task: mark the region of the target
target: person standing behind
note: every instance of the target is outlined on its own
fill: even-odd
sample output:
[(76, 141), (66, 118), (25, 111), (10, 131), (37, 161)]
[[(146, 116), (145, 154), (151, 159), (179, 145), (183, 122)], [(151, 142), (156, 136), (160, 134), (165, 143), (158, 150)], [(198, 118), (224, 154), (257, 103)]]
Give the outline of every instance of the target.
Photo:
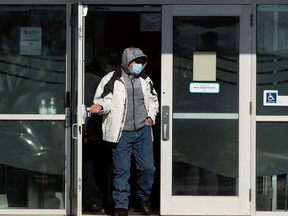
[[(110, 146), (102, 140), (102, 131), (101, 127), (102, 117), (96, 114), (92, 114), (85, 125), (84, 133), (83, 158), (83, 212), (88, 213), (103, 213), (103, 209), (107, 213), (113, 212), (114, 206), (112, 195), (112, 190), (113, 186), (112, 177), (112, 151)], [(112, 70), (112, 62), (110, 62), (111, 57), (103, 52), (102, 54), (89, 65), (85, 68), (85, 104), (90, 107), (93, 103), (93, 102), (96, 89), (100, 82), (103, 76)]]
[(128, 216), (128, 211), (130, 188), (129, 182), (130, 174), (130, 164), (132, 153), (135, 157), (137, 172), (137, 193), (142, 210), (146, 214), (150, 214), (151, 210), (151, 204), (149, 199), (154, 181), (154, 174), (155, 170), (153, 152), (153, 142), (152, 125), (155, 124), (155, 119), (159, 109), (158, 96), (154, 88), (153, 83), (149, 76), (143, 70), (147, 64), (148, 58), (139, 48), (130, 47), (123, 50), (121, 64), (117, 66), (116, 70), (103, 77), (96, 91), (94, 99), (94, 103), (90, 108), (90, 113), (96, 113), (103, 115), (102, 126), (103, 140), (113, 143), (112, 147), (113, 161), (114, 166), (113, 177), (114, 186), (113, 195), (115, 206), (115, 210), (112, 215), (115, 216)]

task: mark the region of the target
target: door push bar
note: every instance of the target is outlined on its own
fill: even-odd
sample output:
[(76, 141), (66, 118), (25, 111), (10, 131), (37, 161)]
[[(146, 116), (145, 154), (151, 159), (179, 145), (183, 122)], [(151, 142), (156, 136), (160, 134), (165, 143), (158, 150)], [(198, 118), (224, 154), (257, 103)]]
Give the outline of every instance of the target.
[(82, 124), (86, 124), (89, 117), (90, 118), (91, 117), (91, 113), (87, 110), (87, 106), (83, 104), (82, 105)]
[(164, 141), (168, 141), (169, 139), (169, 106), (165, 105), (163, 106), (162, 107), (162, 140)]

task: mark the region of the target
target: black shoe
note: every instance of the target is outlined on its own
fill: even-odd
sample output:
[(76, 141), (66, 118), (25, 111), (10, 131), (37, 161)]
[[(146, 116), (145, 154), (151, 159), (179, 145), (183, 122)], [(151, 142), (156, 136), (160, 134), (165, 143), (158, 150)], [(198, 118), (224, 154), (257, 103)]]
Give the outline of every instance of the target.
[(140, 198), (140, 205), (142, 209), (143, 212), (147, 215), (149, 215), (151, 212), (151, 203), (149, 199), (147, 200), (141, 200)]
[(128, 210), (123, 208), (119, 208), (115, 209), (115, 210), (112, 214), (112, 216), (128, 216)]
[(115, 203), (109, 203), (111, 204), (107, 204), (104, 208), (104, 212), (108, 215), (113, 215), (111, 214), (115, 211), (114, 204)]

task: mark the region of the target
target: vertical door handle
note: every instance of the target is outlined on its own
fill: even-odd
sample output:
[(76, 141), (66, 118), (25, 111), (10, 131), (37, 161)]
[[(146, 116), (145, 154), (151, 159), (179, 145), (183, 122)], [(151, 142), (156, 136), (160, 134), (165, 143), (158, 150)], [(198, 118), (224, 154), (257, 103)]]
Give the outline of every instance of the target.
[(72, 137), (73, 139), (77, 139), (77, 123), (74, 123), (72, 126)]
[(162, 140), (164, 141), (168, 141), (169, 139), (169, 106), (165, 105), (163, 106), (162, 107)]

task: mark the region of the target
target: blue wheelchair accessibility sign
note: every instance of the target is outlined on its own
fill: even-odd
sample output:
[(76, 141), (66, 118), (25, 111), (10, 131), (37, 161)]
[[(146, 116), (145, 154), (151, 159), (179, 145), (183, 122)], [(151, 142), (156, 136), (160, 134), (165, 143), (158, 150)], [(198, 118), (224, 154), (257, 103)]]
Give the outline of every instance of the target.
[(277, 104), (278, 91), (276, 90), (266, 90), (262, 93), (264, 93), (263, 97), (264, 101), (263, 100), (264, 104), (264, 105), (268, 105)]
[(268, 92), (270, 93), (266, 94), (266, 103), (277, 103), (277, 93)]

